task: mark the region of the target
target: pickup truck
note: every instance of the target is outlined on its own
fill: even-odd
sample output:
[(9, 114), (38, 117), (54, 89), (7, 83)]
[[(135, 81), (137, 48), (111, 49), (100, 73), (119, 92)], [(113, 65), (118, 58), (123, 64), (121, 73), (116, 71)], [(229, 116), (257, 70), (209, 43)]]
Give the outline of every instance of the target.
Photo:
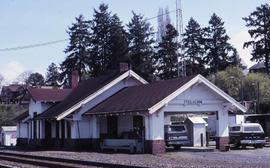
[(256, 148), (260, 148), (264, 146), (266, 142), (264, 132), (260, 124), (256, 123), (241, 123), (243, 124), (238, 124), (230, 126), (229, 128), (230, 144), (232, 144), (236, 147), (238, 147), (242, 146), (242, 148), (245, 148), (247, 146), (252, 146)]
[(189, 138), (187, 129), (186, 125), (182, 124), (173, 124), (171, 125), (165, 125), (165, 142), (166, 146), (173, 146), (175, 150), (176, 149), (180, 149), (182, 145), (189, 145), (191, 143)]

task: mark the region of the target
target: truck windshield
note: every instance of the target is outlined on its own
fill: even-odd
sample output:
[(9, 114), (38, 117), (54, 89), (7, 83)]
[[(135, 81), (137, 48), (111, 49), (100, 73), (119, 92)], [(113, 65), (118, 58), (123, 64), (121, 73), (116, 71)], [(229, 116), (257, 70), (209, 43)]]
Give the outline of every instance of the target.
[(175, 132), (181, 132), (185, 131), (185, 127), (183, 126), (170, 126), (170, 131)]
[(251, 132), (261, 132), (261, 131), (260, 127), (250, 126), (246, 126), (248, 127), (244, 127), (244, 131)]

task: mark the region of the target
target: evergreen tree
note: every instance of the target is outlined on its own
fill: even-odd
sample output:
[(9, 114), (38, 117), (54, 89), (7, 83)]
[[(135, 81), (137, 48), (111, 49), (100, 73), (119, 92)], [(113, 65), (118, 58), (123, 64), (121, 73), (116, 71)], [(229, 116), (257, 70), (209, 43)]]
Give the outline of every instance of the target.
[(234, 65), (237, 63), (234, 61), (238, 59), (234, 58), (237, 56), (236, 51), (232, 46), (232, 45), (228, 43), (229, 37), (226, 33), (226, 31), (224, 27), (224, 23), (220, 17), (219, 17), (214, 13), (211, 17), (210, 21), (209, 22), (209, 27), (205, 28), (206, 38), (205, 48), (207, 52), (205, 59), (206, 62), (209, 67), (209, 71), (210, 73), (214, 73), (218, 71), (219, 70), (223, 70), (230, 65)]
[(111, 51), (110, 50), (110, 34), (111, 18), (111, 14), (108, 10), (108, 6), (104, 4), (101, 4), (98, 9), (98, 10), (94, 9), (94, 14), (93, 19), (91, 25), (92, 34), (91, 38), (91, 42), (93, 45), (91, 52), (93, 56), (92, 60), (91, 65), (93, 65), (93, 76), (97, 76), (101, 74), (104, 74), (107, 70), (108, 64), (110, 60)]
[(108, 10), (108, 6), (102, 3), (97, 11), (95, 8), (93, 19), (91, 25), (92, 34), (91, 39), (92, 46), (91, 48), (91, 52), (93, 56), (90, 63), (90, 67), (92, 67), (93, 76), (97, 76), (108, 72), (115, 71), (119, 69), (119, 62), (126, 62), (128, 58), (128, 48), (127, 35), (119, 18), (116, 14), (112, 15)]
[(187, 75), (202, 74), (204, 74), (205, 69), (204, 64), (203, 57), (205, 56), (204, 41), (203, 35), (203, 31), (198, 22), (191, 18), (189, 21), (187, 26), (183, 35), (183, 39), (184, 53), (186, 64), (186, 69)]
[(68, 54), (65, 60), (61, 63), (60, 68), (62, 72), (60, 78), (61, 82), (63, 80), (66, 85), (70, 85), (71, 81), (70, 77), (72, 72), (73, 71), (78, 71), (79, 77), (80, 79), (83, 74), (89, 72), (89, 68), (90, 52), (89, 53), (90, 45), (90, 40), (89, 21), (85, 21), (83, 16), (81, 14), (80, 16), (76, 18), (76, 23), (73, 23), (72, 25), (67, 32), (69, 35), (69, 44), (65, 50), (64, 53)]
[(60, 75), (60, 73), (59, 73), (57, 65), (54, 63), (52, 63), (48, 66), (46, 76), (46, 80), (45, 82), (47, 86), (59, 87), (57, 86), (59, 86), (58, 82)]
[(269, 4), (264, 4), (259, 7), (257, 7), (255, 11), (251, 13), (248, 17), (242, 19), (246, 22), (246, 26), (250, 28), (249, 33), (252, 39), (251, 41), (245, 43), (243, 47), (247, 47), (251, 46), (252, 48), (252, 56), (251, 60), (253, 60), (265, 63), (266, 71), (269, 75), (270, 73), (270, 8)]
[(146, 79), (151, 80), (153, 77), (153, 59), (154, 51), (153, 46), (154, 42), (153, 35), (153, 29), (151, 28), (149, 23), (145, 20), (143, 16), (134, 12), (132, 12), (133, 16), (131, 20), (127, 26), (128, 26), (128, 30), (129, 50), (129, 57), (133, 70)]
[(28, 78), (25, 83), (27, 84), (25, 85), (32, 86), (44, 86), (45, 82), (43, 75), (42, 75), (38, 73), (32, 73)]
[(112, 70), (119, 70), (119, 66), (120, 62), (127, 62), (128, 60), (128, 45), (127, 34), (124, 29), (122, 25), (122, 23), (117, 15), (113, 15), (111, 18), (110, 29), (110, 35), (109, 42), (110, 52), (111, 52), (109, 56), (108, 68), (107, 69), (111, 71)]
[(164, 37), (162, 37), (162, 41), (160, 42), (156, 48), (157, 48), (156, 61), (157, 67), (157, 71), (156, 75), (161, 79), (167, 79), (176, 78), (178, 74), (177, 73), (178, 60), (177, 62), (178, 57), (177, 56), (178, 44), (175, 39), (177, 38), (178, 34), (177, 30), (170, 24), (169, 23), (166, 27), (166, 33)]

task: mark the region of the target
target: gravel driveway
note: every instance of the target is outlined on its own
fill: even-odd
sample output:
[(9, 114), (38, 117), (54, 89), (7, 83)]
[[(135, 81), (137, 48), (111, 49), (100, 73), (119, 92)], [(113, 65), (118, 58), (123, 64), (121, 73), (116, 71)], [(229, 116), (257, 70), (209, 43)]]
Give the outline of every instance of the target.
[(238, 167), (248, 167), (252, 168), (257, 167), (270, 168), (270, 148), (255, 149), (251, 149), (239, 150), (232, 150), (228, 152), (221, 152), (217, 151), (211, 152), (201, 152), (179, 151), (168, 152), (165, 154), (160, 155), (140, 154), (130, 154), (108, 153), (84, 152), (53, 151), (25, 151), (3, 150), (6, 152), (12, 152), (28, 154), (33, 155), (37, 155), (53, 157), (73, 159), (100, 162), (120, 164), (127, 165), (133, 165), (145, 167), (169, 167), (167, 168), (174, 167), (172, 168), (181, 167), (221, 167), (231, 168)]

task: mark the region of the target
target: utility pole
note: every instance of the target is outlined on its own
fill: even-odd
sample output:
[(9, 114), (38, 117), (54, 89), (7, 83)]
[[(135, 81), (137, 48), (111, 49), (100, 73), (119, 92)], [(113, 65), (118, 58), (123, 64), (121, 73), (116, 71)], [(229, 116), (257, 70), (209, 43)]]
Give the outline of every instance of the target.
[(176, 0), (176, 30), (177, 30), (179, 34), (179, 38), (177, 38), (177, 41), (179, 44), (177, 64), (178, 63), (177, 69), (178, 73), (178, 77), (182, 76), (182, 77), (186, 76), (186, 65), (184, 56), (183, 51), (183, 36), (182, 38), (183, 30), (183, 17), (182, 4), (181, 0)]

